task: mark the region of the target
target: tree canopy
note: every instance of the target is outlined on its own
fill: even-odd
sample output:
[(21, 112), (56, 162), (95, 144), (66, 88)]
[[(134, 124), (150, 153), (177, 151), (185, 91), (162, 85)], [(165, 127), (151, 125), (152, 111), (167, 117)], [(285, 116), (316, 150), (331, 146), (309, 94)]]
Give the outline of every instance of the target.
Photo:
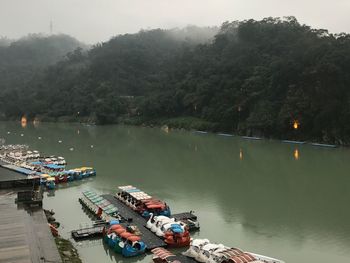
[[(25, 115), (56, 120), (61, 118), (72, 119), (84, 118), (101, 123), (131, 122), (140, 123), (166, 123), (187, 126), (186, 121), (199, 124), (190, 127), (270, 137), (316, 140), (337, 143), (348, 143), (350, 138), (350, 34), (332, 34), (323, 29), (314, 29), (306, 25), (302, 25), (293, 17), (280, 18), (266, 18), (260, 21), (252, 20), (225, 22), (220, 29), (191, 27), (184, 30), (151, 30), (114, 37), (110, 41), (96, 45), (86, 52), (79, 48), (70, 52), (61, 60), (54, 64), (54, 58), (45, 58), (41, 65), (50, 65), (38, 74), (31, 72), (17, 88), (11, 87), (16, 80), (1, 78), (1, 84), (8, 92), (3, 94), (0, 110), (7, 119)], [(27, 64), (36, 59), (31, 57), (41, 47), (37, 46), (29, 52), (18, 49), (15, 55), (10, 55), (9, 48), (15, 48), (13, 43), (8, 47), (0, 47), (0, 58), (8, 56), (7, 60), (0, 60), (0, 74), (13, 73), (11, 56)], [(292, 127), (295, 123), (299, 124), (297, 130)]]

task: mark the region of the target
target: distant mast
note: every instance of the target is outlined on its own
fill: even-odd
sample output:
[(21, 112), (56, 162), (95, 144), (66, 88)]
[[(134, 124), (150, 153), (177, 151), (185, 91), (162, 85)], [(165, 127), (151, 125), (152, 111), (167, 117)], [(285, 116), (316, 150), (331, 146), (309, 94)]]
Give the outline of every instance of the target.
[(54, 34), (53, 33), (53, 23), (51, 19), (50, 22), (50, 26), (49, 27), (50, 31), (50, 35)]

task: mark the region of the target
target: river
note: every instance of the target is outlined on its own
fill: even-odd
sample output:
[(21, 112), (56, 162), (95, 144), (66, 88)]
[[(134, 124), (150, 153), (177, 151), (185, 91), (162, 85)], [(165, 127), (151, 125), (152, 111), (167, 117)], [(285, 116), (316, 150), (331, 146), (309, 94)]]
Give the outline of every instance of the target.
[[(6, 143), (26, 143), (34, 150), (65, 157), (71, 168), (81, 166), (94, 166), (97, 171), (97, 177), (61, 186), (53, 192), (45, 193), (44, 207), (50, 209), (54, 209), (56, 219), (61, 222), (60, 234), (68, 238), (72, 229), (91, 223), (88, 215), (84, 213), (77, 199), (83, 190), (91, 189), (101, 193), (114, 193), (118, 185), (132, 184), (153, 195), (165, 200), (171, 207), (173, 212), (178, 212), (194, 210), (199, 218), (202, 230), (193, 236), (206, 238), (230, 246), (239, 247), (245, 250), (282, 259), (289, 263), (315, 262), (319, 263), (340, 262), (350, 262), (350, 148), (327, 149), (306, 145), (292, 145), (270, 140), (251, 141), (236, 137), (225, 137), (212, 134), (198, 134), (186, 131), (174, 131), (166, 132), (158, 128), (147, 128), (111, 125), (107, 126), (90, 126), (78, 124), (53, 124), (41, 123), (35, 126), (31, 124), (24, 128), (14, 122), (0, 122), (0, 137), (6, 138)], [(98, 240), (83, 242), (76, 244), (83, 261), (88, 263), (105, 262), (151, 262), (151, 255), (126, 260), (112, 253)]]

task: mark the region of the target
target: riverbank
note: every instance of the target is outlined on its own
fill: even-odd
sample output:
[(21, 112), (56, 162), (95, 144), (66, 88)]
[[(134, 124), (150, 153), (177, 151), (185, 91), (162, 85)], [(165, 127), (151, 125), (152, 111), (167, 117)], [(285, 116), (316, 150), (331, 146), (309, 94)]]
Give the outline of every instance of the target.
[(61, 237), (56, 237), (55, 240), (58, 250), (63, 262), (75, 263), (82, 263), (82, 261), (77, 250), (70, 241), (65, 239)]

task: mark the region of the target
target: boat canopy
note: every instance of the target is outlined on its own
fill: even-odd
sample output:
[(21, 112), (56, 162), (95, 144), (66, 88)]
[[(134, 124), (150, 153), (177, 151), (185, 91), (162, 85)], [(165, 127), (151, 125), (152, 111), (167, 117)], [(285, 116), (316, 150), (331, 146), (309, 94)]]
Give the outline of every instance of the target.
[(250, 254), (248, 253), (244, 253), (236, 256), (231, 257), (229, 260), (229, 262), (234, 263), (246, 263), (251, 262), (256, 260), (257, 259)]
[(148, 207), (146, 208), (151, 209), (164, 209), (165, 207), (165, 205), (163, 204), (151, 204), (146, 206)]
[(120, 237), (125, 238), (127, 238), (133, 235), (132, 233), (126, 231), (122, 233), (121, 232)]
[(127, 229), (121, 228), (117, 228), (119, 229), (115, 229), (114, 232), (120, 235), (121, 234), (127, 231), (125, 230)]
[(224, 257), (229, 258), (233, 256), (239, 255), (244, 253), (241, 249), (235, 248), (231, 248), (223, 251), (218, 252), (217, 254), (223, 255)]
[(120, 186), (117, 188), (123, 191), (127, 190), (128, 189), (135, 189), (137, 188), (131, 185), (126, 185), (128, 186)]
[(163, 248), (156, 248), (150, 251), (156, 256), (164, 260), (168, 258), (169, 257), (174, 257), (175, 255), (169, 251)]
[(128, 240), (132, 242), (139, 241), (141, 240), (140, 236), (134, 235), (130, 235), (132, 236), (127, 237)]

